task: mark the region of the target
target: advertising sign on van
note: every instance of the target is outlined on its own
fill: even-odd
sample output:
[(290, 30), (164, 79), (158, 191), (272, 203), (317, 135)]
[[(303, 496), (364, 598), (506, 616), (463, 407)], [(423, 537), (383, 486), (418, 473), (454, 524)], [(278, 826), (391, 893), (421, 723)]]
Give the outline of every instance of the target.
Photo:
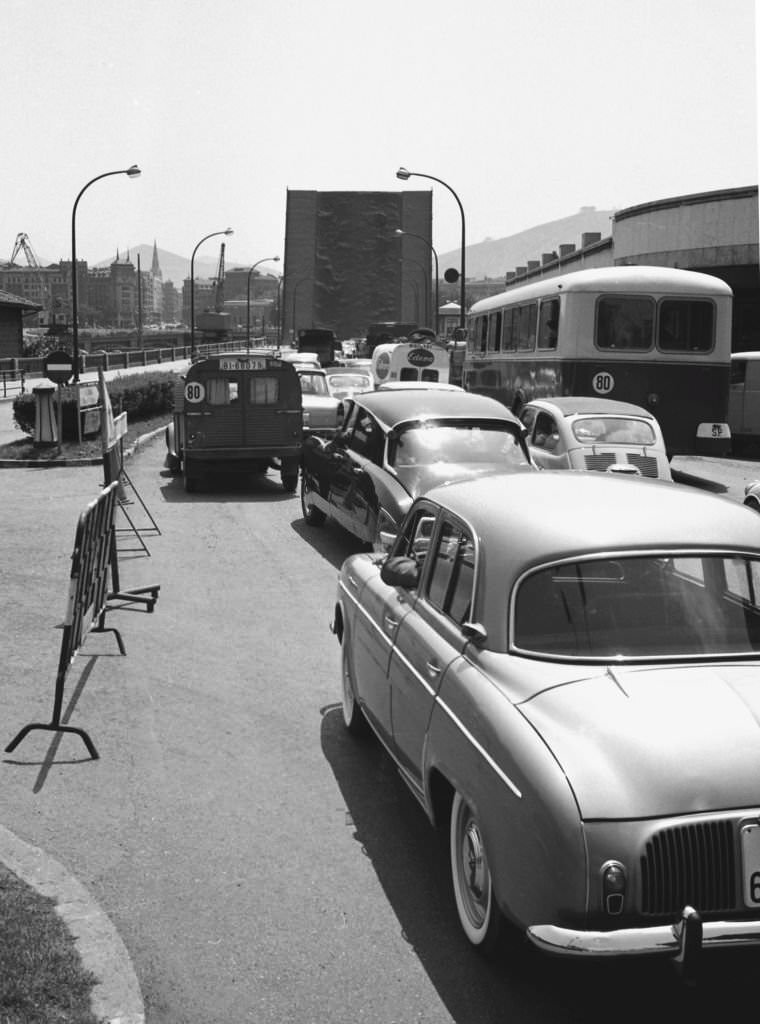
[(415, 348), (408, 352), (408, 361), (410, 365), (417, 366), (428, 366), (434, 362), (435, 357), (432, 350), (423, 348)]

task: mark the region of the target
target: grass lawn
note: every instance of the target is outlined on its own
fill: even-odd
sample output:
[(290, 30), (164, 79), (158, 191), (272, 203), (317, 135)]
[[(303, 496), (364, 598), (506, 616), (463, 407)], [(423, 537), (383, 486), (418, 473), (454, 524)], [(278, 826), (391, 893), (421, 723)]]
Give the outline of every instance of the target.
[[(33, 436), (19, 432), (19, 439), (0, 446), (0, 460), (29, 460), (43, 462), (54, 462), (66, 459), (81, 459), (102, 458), (101, 440), (99, 435), (79, 441), (65, 441), (60, 446), (39, 448), (34, 446)], [(125, 450), (132, 446), (138, 437), (168, 424), (171, 420), (171, 413), (167, 413), (148, 419), (128, 423), (128, 429), (123, 441)], [(0, 1017), (0, 1024), (6, 1023)]]
[(38, 893), (6, 868), (0, 864), (0, 1024), (99, 1024), (90, 1009), (90, 994), (97, 981), (94, 975), (84, 969), (70, 932), (55, 910), (55, 901)]

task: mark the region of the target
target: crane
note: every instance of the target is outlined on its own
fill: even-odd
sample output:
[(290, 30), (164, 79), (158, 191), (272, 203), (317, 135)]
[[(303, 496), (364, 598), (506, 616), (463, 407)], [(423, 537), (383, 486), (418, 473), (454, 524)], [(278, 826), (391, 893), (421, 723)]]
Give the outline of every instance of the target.
[(217, 274), (215, 281), (215, 311), (219, 313), (223, 312), (224, 306), (224, 288), (225, 266), (225, 243), (221, 242), (220, 256)]
[(16, 258), (21, 250), (24, 254), (29, 267), (39, 271), (41, 268), (30, 242), (27, 234), (22, 232), (17, 235), (9, 263), (12, 267), (15, 263)]

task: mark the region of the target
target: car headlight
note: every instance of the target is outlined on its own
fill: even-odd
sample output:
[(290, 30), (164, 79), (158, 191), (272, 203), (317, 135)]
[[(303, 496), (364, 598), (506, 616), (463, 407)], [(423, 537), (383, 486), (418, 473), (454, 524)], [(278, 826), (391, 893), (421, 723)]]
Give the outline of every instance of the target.
[(619, 861), (608, 861), (601, 868), (602, 888), (602, 901), (604, 909), (608, 914), (615, 916), (621, 914), (624, 908), (626, 883), (626, 874), (624, 866)]

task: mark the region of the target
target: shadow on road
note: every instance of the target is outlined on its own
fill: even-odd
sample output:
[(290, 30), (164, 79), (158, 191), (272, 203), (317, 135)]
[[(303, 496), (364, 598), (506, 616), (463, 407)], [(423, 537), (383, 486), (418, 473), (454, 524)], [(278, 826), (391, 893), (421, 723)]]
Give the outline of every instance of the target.
[(673, 481), (677, 483), (686, 485), (709, 491), (713, 493), (720, 494), (727, 493), (729, 488), (719, 482), (675, 469), (671, 469)]
[(240, 501), (242, 497), (248, 497), (251, 502), (272, 501), (291, 501), (298, 500), (296, 494), (284, 491), (278, 476), (266, 474), (215, 471), (196, 492), (190, 493), (185, 492), (182, 476), (173, 474), (166, 468), (159, 473), (163, 481), (159, 487), (162, 499), (167, 502), (187, 503)]
[(494, 1024), (500, 1022), (615, 1024), (682, 1020), (712, 1022), (724, 1018), (729, 1005), (738, 1008), (754, 997), (755, 959), (736, 951), (730, 958), (718, 953), (705, 960), (698, 988), (685, 987), (669, 963), (650, 960), (583, 961), (549, 957), (528, 946), (505, 941), (492, 958), (485, 958), (471, 948), (461, 932), (454, 907), (448, 861), (447, 835), (435, 830), (395, 770), (389, 756), (374, 738), (357, 741), (344, 730), (339, 705), (322, 709), (321, 744), (353, 823), (358, 855), (368, 856), (404, 934), (456, 1024)]

